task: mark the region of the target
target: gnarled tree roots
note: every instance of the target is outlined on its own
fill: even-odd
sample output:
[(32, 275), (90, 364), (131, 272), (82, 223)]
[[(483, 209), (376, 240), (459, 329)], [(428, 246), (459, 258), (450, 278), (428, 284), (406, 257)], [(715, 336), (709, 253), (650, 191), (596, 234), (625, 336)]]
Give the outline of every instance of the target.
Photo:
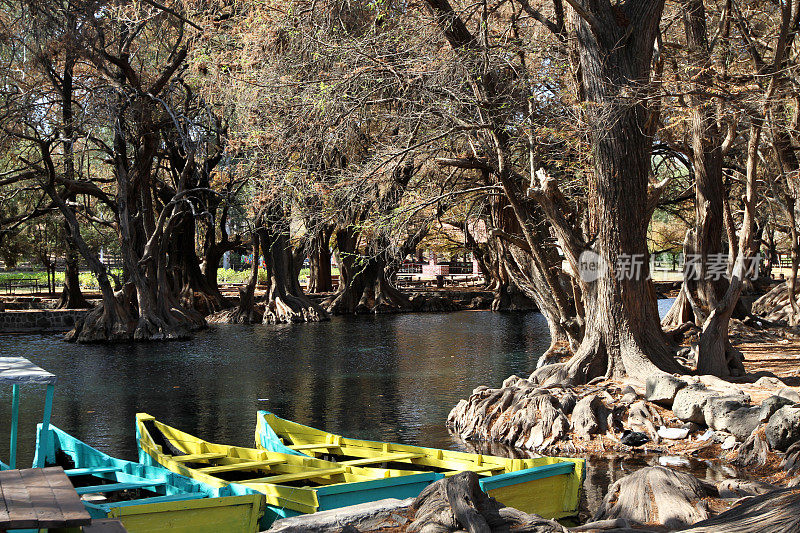
[(153, 309), (140, 310), (137, 304), (135, 289), (128, 285), (115, 294), (113, 308), (107, 308), (104, 301), (93, 309), (81, 320), (77, 321), (73, 329), (65, 335), (65, 340), (83, 343), (105, 342), (178, 340), (190, 338), (190, 333), (208, 326), (202, 315), (191, 309), (182, 308), (179, 304), (169, 305), (165, 303), (154, 305)]

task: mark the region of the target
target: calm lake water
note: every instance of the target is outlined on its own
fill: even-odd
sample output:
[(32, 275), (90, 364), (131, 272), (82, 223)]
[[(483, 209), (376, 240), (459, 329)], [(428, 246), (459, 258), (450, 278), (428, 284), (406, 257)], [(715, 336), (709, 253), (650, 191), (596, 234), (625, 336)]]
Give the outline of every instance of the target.
[[(268, 326), (220, 326), (198, 333), (191, 341), (147, 344), (78, 345), (66, 343), (57, 335), (28, 335), (0, 336), (0, 356), (23, 356), (58, 376), (52, 423), (110, 455), (135, 460), (134, 415), (140, 411), (150, 413), (163, 422), (213, 442), (253, 446), (256, 409), (268, 409), (285, 418), (348, 436), (521, 457), (528, 453), (486, 443), (464, 443), (449, 433), (444, 425), (450, 409), (478, 385), (499, 386), (510, 374), (528, 375), (550, 343), (546, 320), (538, 313), (459, 312), (446, 314), (416, 314), (338, 318), (326, 323)], [(595, 510), (610, 483), (625, 474), (659, 460), (658, 456), (590, 458), (584, 507)], [(41, 420), (44, 387), (26, 386), (22, 389), (19, 467), (32, 463), (35, 425)], [(0, 459), (8, 458), (8, 427), (10, 419), (10, 386), (0, 388)], [(737, 474), (727, 466), (696, 462), (686, 465), (692, 473), (712, 480)], [(671, 299), (658, 302), (662, 315), (670, 307)]]
[[(529, 375), (550, 340), (545, 320), (540, 314), (502, 314), (487, 312), (462, 312), (447, 314), (413, 314), (334, 319), (324, 323), (270, 326), (219, 326), (199, 333), (189, 342), (107, 345), (77, 345), (64, 342), (56, 335), (0, 336), (0, 355), (23, 356), (58, 376), (52, 421), (57, 426), (109, 454), (135, 460), (134, 415), (140, 411), (150, 413), (162, 421), (210, 441), (252, 446), (256, 410), (261, 408), (302, 423), (349, 436), (450, 448), (461, 446), (449, 434), (444, 424), (450, 409), (480, 384), (497, 386), (511, 374)], [(20, 432), (20, 466), (32, 460), (35, 425), (42, 417), (43, 387), (29, 386), (22, 388), (22, 424)], [(10, 386), (0, 390), (0, 458), (8, 458), (7, 426), (10, 419)]]

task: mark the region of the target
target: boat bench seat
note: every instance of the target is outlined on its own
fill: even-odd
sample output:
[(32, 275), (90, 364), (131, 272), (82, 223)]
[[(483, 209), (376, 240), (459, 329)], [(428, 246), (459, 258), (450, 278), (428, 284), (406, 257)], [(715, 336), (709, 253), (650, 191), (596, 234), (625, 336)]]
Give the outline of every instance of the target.
[(399, 461), (424, 457), (425, 453), (392, 453), (370, 458), (357, 459), (353, 460), (343, 461), (338, 464), (341, 464), (351, 466), (358, 466), (378, 463)]
[(463, 471), (471, 471), (477, 473), (482, 473), (501, 470), (505, 470), (505, 467), (501, 465), (494, 465), (488, 466), (478, 467), (471, 465), (465, 465), (462, 469), (445, 472), (448, 476), (456, 474)]
[(324, 449), (338, 448), (341, 447), (339, 444), (304, 444), (300, 445), (292, 445), (288, 446), (289, 448), (297, 451), (301, 450)]
[(174, 456), (173, 455), (172, 459), (179, 462), (192, 462), (205, 461), (227, 457), (227, 454), (217, 453), (201, 453), (199, 454), (194, 454)]
[(166, 480), (147, 480), (143, 479), (140, 481), (134, 481), (106, 484), (81, 487), (76, 489), (77, 493), (80, 495), (92, 493), (98, 493), (109, 492), (132, 489), (156, 487), (166, 485)]
[(240, 470), (244, 470), (284, 463), (286, 459), (277, 459), (275, 460), (247, 461), (222, 465), (218, 465), (200, 468), (196, 469), (196, 471), (208, 474)]
[(124, 469), (121, 467), (86, 467), (84, 468), (80, 468), (68, 469), (63, 472), (70, 477), (86, 475), (92, 475), (117, 472), (120, 472)]
[(267, 483), (276, 484), (321, 477), (325, 477), (333, 475), (345, 473), (347, 471), (345, 467), (340, 468), (319, 469), (288, 474), (284, 474), (240, 481), (236, 482), (242, 484), (251, 483)]

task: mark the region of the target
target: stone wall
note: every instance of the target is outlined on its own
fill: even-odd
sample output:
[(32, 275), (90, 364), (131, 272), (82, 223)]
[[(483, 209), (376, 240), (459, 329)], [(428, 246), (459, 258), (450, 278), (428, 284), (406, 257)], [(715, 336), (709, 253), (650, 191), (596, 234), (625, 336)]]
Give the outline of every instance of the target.
[(88, 310), (82, 309), (80, 310), (24, 310), (0, 312), (0, 334), (7, 333), (25, 333), (66, 331), (72, 328), (76, 320), (85, 316)]

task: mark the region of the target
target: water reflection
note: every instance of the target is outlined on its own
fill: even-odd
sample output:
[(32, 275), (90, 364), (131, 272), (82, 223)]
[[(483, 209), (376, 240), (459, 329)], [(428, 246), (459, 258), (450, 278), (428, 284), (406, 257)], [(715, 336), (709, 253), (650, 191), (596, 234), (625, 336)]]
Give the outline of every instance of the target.
[[(64, 343), (56, 335), (0, 336), (0, 355), (23, 356), (59, 376), (53, 419), (56, 425), (106, 452), (125, 458), (135, 458), (133, 422), (136, 411), (146, 411), (162, 420), (212, 441), (251, 445), (257, 408), (267, 408), (287, 418), (335, 432), (361, 437), (458, 449), (443, 424), (451, 407), (479, 384), (499, 385), (511, 373), (529, 374), (548, 343), (548, 331), (542, 315), (465, 312), (450, 314), (401, 315), (336, 319), (328, 323), (270, 326), (222, 326), (199, 334), (190, 342), (81, 346)], [(43, 395), (39, 389), (24, 388), (20, 464), (30, 462), (34, 425), (40, 417)], [(0, 453), (7, 458), (7, 426), (10, 415), (10, 389), (0, 389)]]

